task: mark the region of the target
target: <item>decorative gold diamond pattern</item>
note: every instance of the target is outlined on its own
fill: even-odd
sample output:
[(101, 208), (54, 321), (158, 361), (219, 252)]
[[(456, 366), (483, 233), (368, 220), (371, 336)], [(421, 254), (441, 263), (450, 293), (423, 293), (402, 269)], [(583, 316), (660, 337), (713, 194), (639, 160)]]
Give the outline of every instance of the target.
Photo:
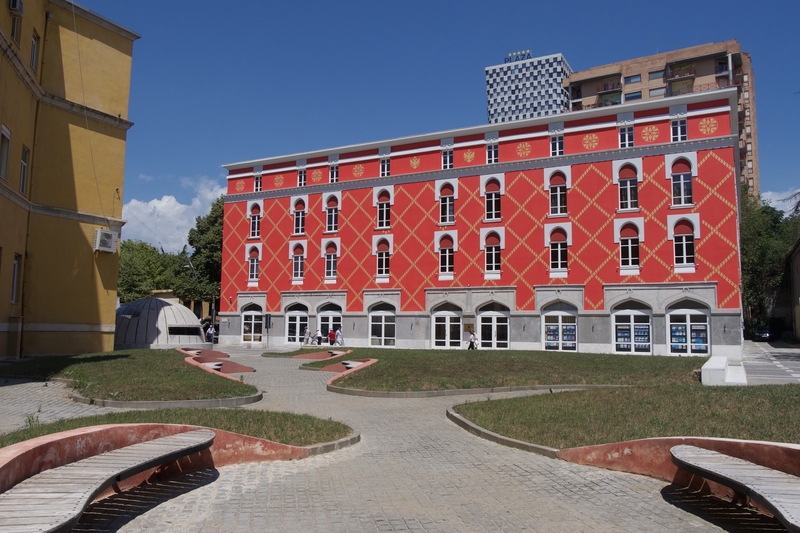
[(375, 219), (375, 215), (371, 208), (371, 191), (362, 190), (344, 191), (343, 204), (347, 211), (340, 216), (340, 234), (348, 236), (342, 239), (342, 248), (339, 260), (339, 271), (337, 275), (337, 288), (342, 288), (348, 290), (348, 310), (360, 309), (363, 305), (363, 289), (376, 287), (374, 280), (376, 266), (376, 261), (372, 253), (371, 233), (365, 232), (364, 228), (370, 227), (370, 221)]
[[(480, 227), (483, 217), (479, 215), (485, 211), (485, 207), (478, 190), (462, 187), (459, 191), (459, 198), (456, 204), (456, 215), (458, 228), (459, 252), (455, 254), (455, 268), (456, 274), (452, 283), (453, 286), (464, 286), (466, 279), (479, 279), (483, 277), (485, 268), (485, 254), (480, 249)], [(484, 285), (498, 285), (496, 280), (484, 281)], [(501, 269), (505, 268), (505, 263), (501, 255)]]

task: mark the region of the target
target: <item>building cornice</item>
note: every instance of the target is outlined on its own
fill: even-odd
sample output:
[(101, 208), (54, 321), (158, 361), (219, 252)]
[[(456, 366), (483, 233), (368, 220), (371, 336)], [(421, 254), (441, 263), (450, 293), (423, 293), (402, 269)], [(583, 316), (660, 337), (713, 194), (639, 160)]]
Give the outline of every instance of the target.
[(127, 221), (123, 219), (114, 217), (108, 217), (100, 215), (33, 203), (26, 198), (12, 190), (3, 184), (0, 187), (0, 196), (8, 199), (24, 210), (36, 214), (70, 220), (93, 225), (106, 226), (111, 230), (118, 232)]
[(46, 92), (28, 69), (7, 36), (0, 29), (0, 50), (13, 67), (15, 72), (20, 78), (34, 97), (41, 102), (51, 106), (74, 114), (83, 117), (87, 117), (98, 122), (127, 131), (134, 123), (89, 107), (65, 99)]
[(258, 165), (266, 166), (286, 162), (292, 162), (302, 159), (310, 159), (348, 153), (377, 149), (388, 146), (397, 146), (444, 139), (541, 126), (557, 122), (571, 122), (615, 115), (624, 112), (638, 112), (680, 105), (685, 105), (718, 99), (728, 99), (732, 109), (737, 105), (738, 88), (733, 87), (710, 91), (670, 97), (666, 99), (646, 100), (623, 104), (615, 106), (576, 111), (524, 120), (520, 120), (501, 124), (489, 124), (472, 127), (397, 138), (373, 142), (345, 146), (329, 149), (306, 152), (222, 165), (229, 172)]
[(464, 168), (423, 172), (385, 177), (378, 177), (340, 182), (229, 195), (224, 195), (224, 204), (263, 199), (272, 199), (299, 195), (331, 192), (391, 185), (399, 185), (433, 180), (446, 179), (497, 173), (503, 173), (580, 164), (595, 163), (604, 161), (663, 155), (669, 153), (676, 153), (723, 148), (738, 146), (738, 138), (735, 134), (721, 137), (651, 145), (562, 156), (523, 160), (511, 162), (472, 166)]
[(86, 8), (67, 0), (49, 0), (49, 2), (62, 8), (70, 12), (73, 12), (77, 15), (113, 32), (125, 37), (133, 41), (138, 40), (142, 36)]

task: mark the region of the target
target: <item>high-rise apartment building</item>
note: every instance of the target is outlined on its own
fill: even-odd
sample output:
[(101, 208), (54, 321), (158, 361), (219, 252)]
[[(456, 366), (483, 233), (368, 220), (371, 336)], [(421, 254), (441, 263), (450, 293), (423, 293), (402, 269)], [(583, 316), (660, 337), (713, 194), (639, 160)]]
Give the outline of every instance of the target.
[[(754, 80), (750, 55), (743, 52), (737, 40), (705, 44), (599, 66), (573, 72), (561, 54), (533, 59), (525, 52), (511, 55), (504, 64), (486, 68), (489, 123), (504, 122), (644, 100), (661, 99), (693, 93), (712, 91), (733, 86), (738, 88), (737, 114), (738, 118), (739, 177), (754, 195), (760, 192)], [(552, 84), (561, 75), (565, 97), (559, 98)]]
[(16, 357), (20, 355), (82, 353), (113, 349), (119, 256), (117, 240), (121, 226), (123, 177), (127, 130), (133, 125), (127, 120), (133, 42), (140, 36), (99, 15), (65, 0), (24, 0), (0, 4), (0, 45), (4, 51), (0, 60), (0, 274), (0, 357)]
[(533, 58), (528, 50), (510, 54), (502, 64), (485, 68), (488, 117), (489, 123), (494, 124), (558, 114), (570, 110), (569, 94), (563, 83), (573, 71), (561, 53)]

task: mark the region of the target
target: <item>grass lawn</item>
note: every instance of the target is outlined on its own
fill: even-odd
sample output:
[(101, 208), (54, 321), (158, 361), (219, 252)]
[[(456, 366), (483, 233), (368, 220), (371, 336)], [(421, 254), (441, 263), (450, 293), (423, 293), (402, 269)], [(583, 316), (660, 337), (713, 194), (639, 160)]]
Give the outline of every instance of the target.
[(76, 390), (84, 397), (131, 401), (140, 401), (214, 399), (245, 396), (257, 393), (256, 387), (220, 377), (184, 362), (186, 356), (174, 350), (148, 350), (142, 349), (80, 355), (34, 358), (0, 368), (0, 376), (11, 376), (16, 375), (46, 377), (60, 377), (73, 379)]
[(63, 420), (53, 423), (38, 425), (22, 430), (0, 436), (0, 448), (19, 442), (48, 434), (94, 425), (118, 423), (163, 423), (196, 425), (229, 431), (291, 445), (302, 446), (333, 441), (350, 435), (353, 431), (348, 426), (329, 420), (324, 420), (307, 415), (300, 415), (283, 412), (273, 412), (237, 409), (166, 409), (162, 410), (134, 411)]
[(695, 384), (663, 386), (602, 389), (542, 395), (504, 400), (472, 402), (457, 406), (454, 410), (476, 424), (497, 433), (520, 440), (556, 448), (564, 448), (664, 436), (697, 436), (800, 443), (800, 385), (778, 385), (743, 387), (707, 387)]
[[(355, 348), (346, 359), (376, 358), (378, 362), (367, 368), (335, 381), (336, 386), (377, 391), (418, 391), (530, 385), (579, 384), (663, 385), (691, 384), (697, 382), (693, 372), (701, 367), (706, 358), (658, 357), (594, 354), (573, 354), (548, 352), (497, 350), (402, 350)], [(318, 368), (330, 365), (332, 358), (304, 365)]]

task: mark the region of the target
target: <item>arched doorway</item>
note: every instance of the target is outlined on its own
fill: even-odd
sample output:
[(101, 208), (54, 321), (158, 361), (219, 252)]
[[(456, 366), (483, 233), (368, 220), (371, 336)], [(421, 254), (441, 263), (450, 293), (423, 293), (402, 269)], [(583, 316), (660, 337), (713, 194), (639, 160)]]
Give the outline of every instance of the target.
[(287, 343), (300, 343), (304, 342), (304, 332), (308, 325), (308, 309), (305, 305), (297, 303), (289, 306), (286, 310), (286, 335)]
[(509, 348), (509, 321), (510, 311), (506, 306), (493, 302), (478, 308), (479, 334), (480, 344), (481, 348), (488, 348), (505, 349)]
[(543, 314), (543, 332), (544, 346), (545, 350), (560, 351), (569, 351), (573, 352), (577, 351), (577, 308), (571, 305), (564, 303), (556, 303), (544, 309)]
[(264, 326), (264, 317), (262, 308), (258, 305), (252, 303), (245, 306), (242, 311), (242, 343), (262, 342), (262, 338)]
[(652, 309), (646, 305), (635, 301), (627, 301), (616, 306), (613, 311), (614, 331), (614, 352), (619, 353), (633, 353), (646, 355), (652, 353)]
[(324, 305), (319, 308), (317, 318), (318, 327), (324, 339), (331, 330), (335, 331), (342, 326), (342, 308), (338, 305), (330, 303)]
[(395, 346), (396, 338), (396, 310), (393, 305), (386, 303), (381, 303), (372, 307), (369, 314), (370, 322), (370, 345), (375, 346)]
[(433, 344), (434, 348), (461, 348), (462, 313), (461, 307), (448, 303), (444, 303), (433, 309), (432, 316)]
[(667, 308), (667, 320), (669, 352), (673, 355), (709, 355), (711, 344), (709, 325), (709, 308), (692, 300), (681, 300)]

